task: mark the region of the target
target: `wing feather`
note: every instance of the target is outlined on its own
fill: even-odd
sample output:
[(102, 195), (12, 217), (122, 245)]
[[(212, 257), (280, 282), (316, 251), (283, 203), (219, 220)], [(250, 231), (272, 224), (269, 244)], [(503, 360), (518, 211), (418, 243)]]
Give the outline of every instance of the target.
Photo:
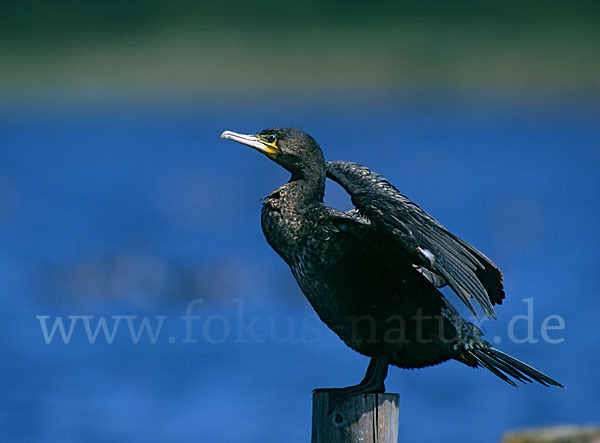
[(412, 254), (415, 268), (438, 287), (447, 283), (475, 316), (477, 314), (470, 300), (475, 300), (487, 316), (496, 317), (493, 305), (502, 303), (504, 296), (501, 273), (493, 262), (474, 247), (451, 233), (443, 226), (400, 192), (384, 178), (364, 166), (350, 162), (334, 161), (327, 163), (327, 176), (342, 186), (350, 195), (353, 203), (360, 214), (371, 222), (376, 229), (380, 229), (391, 235), (398, 243)]

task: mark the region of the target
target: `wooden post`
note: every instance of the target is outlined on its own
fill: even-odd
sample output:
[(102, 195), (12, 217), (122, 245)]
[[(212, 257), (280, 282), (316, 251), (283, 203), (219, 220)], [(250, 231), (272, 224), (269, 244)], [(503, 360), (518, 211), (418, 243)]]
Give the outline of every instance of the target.
[(363, 394), (350, 397), (340, 402), (329, 416), (329, 397), (326, 391), (313, 392), (312, 443), (352, 443), (356, 442), (373, 443), (398, 443), (398, 410), (399, 394)]

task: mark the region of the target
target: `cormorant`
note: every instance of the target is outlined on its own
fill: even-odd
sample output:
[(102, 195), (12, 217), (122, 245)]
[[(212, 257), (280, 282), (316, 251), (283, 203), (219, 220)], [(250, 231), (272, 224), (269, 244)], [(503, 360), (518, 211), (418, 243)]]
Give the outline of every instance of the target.
[[(220, 138), (236, 141), (253, 148), (291, 172), (290, 180), (263, 199), (261, 223), (266, 240), (289, 266), (299, 286), (319, 316), (348, 346), (371, 359), (364, 378), (358, 385), (328, 390), (332, 410), (339, 400), (359, 393), (380, 393), (385, 391), (384, 381), (390, 364), (403, 368), (421, 368), (453, 359), (472, 367), (484, 367), (509, 384), (517, 386), (511, 377), (521, 382), (533, 382), (562, 387), (558, 382), (528, 365), (496, 349), (481, 337), (483, 331), (464, 319), (437, 288), (448, 285), (477, 318), (471, 299), (480, 306), (487, 317), (496, 317), (493, 305), (501, 304), (505, 296), (501, 273), (492, 261), (471, 245), (454, 235), (400, 192), (384, 178), (362, 165), (343, 161), (325, 161), (321, 148), (308, 133), (292, 127), (274, 127), (250, 136), (225, 130)], [(338, 182), (350, 195), (355, 210), (343, 212), (323, 204), (326, 177)]]

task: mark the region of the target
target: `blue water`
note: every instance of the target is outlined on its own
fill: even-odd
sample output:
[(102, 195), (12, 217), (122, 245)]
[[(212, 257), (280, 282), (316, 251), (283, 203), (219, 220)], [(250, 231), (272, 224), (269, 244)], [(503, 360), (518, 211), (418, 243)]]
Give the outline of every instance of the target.
[[(500, 320), (484, 322), (487, 337), (500, 339), (498, 347), (552, 375), (568, 387), (567, 391), (530, 385), (515, 390), (483, 370), (474, 370), (453, 362), (417, 371), (390, 369), (387, 390), (400, 393), (400, 441), (497, 441), (503, 431), (520, 427), (598, 421), (600, 330), (596, 327), (600, 301), (597, 291), (600, 200), (600, 106), (568, 102), (519, 104), (487, 100), (420, 99), (414, 97), (382, 103), (286, 104), (273, 102), (239, 106), (208, 103), (163, 106), (5, 105), (0, 114), (0, 356), (0, 441), (106, 441), (301, 442), (309, 440), (312, 388), (353, 384), (361, 379), (368, 360), (350, 350), (317, 320), (282, 261), (268, 248), (259, 227), (260, 199), (287, 179), (286, 172), (248, 148), (217, 139), (223, 129), (253, 132), (272, 125), (287, 124), (304, 128), (320, 142), (328, 159), (356, 160), (381, 173), (453, 231), (486, 252), (503, 270), (508, 297), (497, 310)], [(58, 315), (68, 324), (68, 315), (106, 316), (133, 315), (157, 325), (156, 316), (167, 316), (155, 344), (145, 335), (134, 345), (124, 319), (111, 345), (102, 336), (90, 345), (80, 319), (67, 345), (57, 336), (46, 345), (38, 316), (49, 315), (49, 327)], [(513, 343), (507, 327), (514, 316), (527, 314), (528, 299), (533, 297), (532, 343)], [(547, 332), (557, 343), (545, 343), (540, 331), (545, 318), (559, 314), (566, 327)], [(184, 343), (186, 306), (196, 299), (190, 338), (196, 343)], [(350, 201), (332, 185), (326, 197), (330, 203), (347, 210)], [(528, 336), (526, 320), (515, 321), (515, 336)]]

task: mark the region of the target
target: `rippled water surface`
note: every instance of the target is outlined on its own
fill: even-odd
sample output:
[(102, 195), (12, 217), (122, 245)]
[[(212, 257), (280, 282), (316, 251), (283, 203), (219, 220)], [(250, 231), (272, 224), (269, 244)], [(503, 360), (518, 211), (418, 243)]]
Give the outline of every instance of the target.
[[(516, 390), (485, 372), (450, 363), (417, 371), (390, 369), (387, 390), (400, 393), (400, 432), (402, 441), (496, 441), (504, 430), (527, 426), (598, 421), (597, 401), (600, 396), (597, 316), (600, 311), (597, 283), (599, 272), (600, 113), (597, 107), (567, 102), (533, 106), (410, 99), (399, 105), (293, 106), (265, 103), (255, 107), (198, 106), (32, 107), (11, 107), (0, 114), (0, 294), (2, 300), (0, 346), (0, 440), (5, 441), (205, 441), (309, 441), (312, 388), (353, 384), (361, 379), (368, 360), (350, 350), (317, 320), (282, 261), (268, 248), (259, 227), (260, 199), (287, 179), (287, 173), (252, 150), (217, 139), (223, 129), (249, 132), (284, 123), (308, 130), (320, 143), (328, 159), (352, 160), (371, 166), (453, 231), (483, 250), (503, 269), (508, 296), (497, 321), (483, 323), (489, 339), (499, 340), (498, 347), (544, 370), (568, 386), (566, 391), (529, 385)], [(124, 316), (110, 345), (101, 333), (94, 344), (89, 344), (82, 317), (75, 321), (70, 343), (64, 344), (58, 335), (46, 345), (38, 316), (46, 316), (49, 329), (58, 315), (69, 329), (69, 315), (91, 316), (92, 330), (103, 315), (111, 328), (117, 316)], [(155, 343), (145, 334), (133, 344), (127, 321), (137, 329), (145, 316), (153, 327), (163, 322)], [(542, 324), (549, 315), (561, 315), (566, 328), (547, 332), (549, 337), (565, 341), (556, 345), (543, 341)], [(528, 314), (528, 298), (533, 298), (533, 318), (514, 321), (514, 335), (539, 342), (518, 344), (510, 341), (508, 325), (515, 316)], [(350, 206), (344, 193), (330, 185), (326, 201), (345, 210)], [(194, 318), (188, 331), (182, 318), (188, 307)]]

